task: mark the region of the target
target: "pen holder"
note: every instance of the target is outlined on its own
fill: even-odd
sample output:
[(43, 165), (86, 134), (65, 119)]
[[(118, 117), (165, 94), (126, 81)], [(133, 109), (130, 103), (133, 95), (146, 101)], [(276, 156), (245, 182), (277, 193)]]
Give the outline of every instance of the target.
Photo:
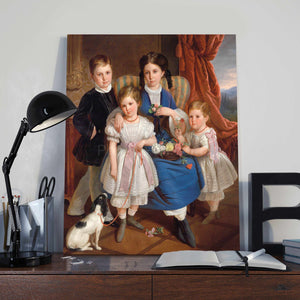
[[(29, 202), (29, 203), (18, 206), (18, 219), (21, 227), (20, 238), (20, 251), (38, 251), (53, 252), (54, 248), (54, 197), (45, 197)], [(5, 207), (0, 213), (0, 245), (1, 251), (8, 251), (10, 246), (11, 220), (8, 213), (9, 209)]]
[(54, 246), (54, 201), (53, 197), (44, 197), (30, 202), (25, 205), (21, 205), (19, 210), (20, 214), (21, 232), (21, 251), (38, 251), (53, 252)]

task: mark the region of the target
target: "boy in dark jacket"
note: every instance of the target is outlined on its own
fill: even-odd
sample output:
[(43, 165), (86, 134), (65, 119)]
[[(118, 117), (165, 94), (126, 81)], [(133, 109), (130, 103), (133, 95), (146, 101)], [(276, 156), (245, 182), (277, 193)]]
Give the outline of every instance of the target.
[[(112, 67), (110, 58), (105, 55), (97, 55), (89, 60), (89, 68), (91, 77), (94, 82), (95, 87), (86, 93), (82, 98), (79, 104), (78, 109), (73, 119), (73, 123), (75, 127), (81, 135), (73, 150), (73, 153), (78, 161), (88, 165), (88, 169), (86, 173), (81, 179), (73, 195), (68, 209), (67, 214), (73, 216), (77, 216), (82, 215), (85, 211), (84, 206), (89, 196), (93, 202), (102, 191), (99, 178), (100, 172), (100, 166), (106, 151), (105, 146), (105, 134), (104, 130), (106, 125), (106, 120), (111, 111), (115, 109), (118, 105), (111, 85), (112, 77)], [(105, 220), (107, 223), (113, 219), (112, 215), (109, 210)]]

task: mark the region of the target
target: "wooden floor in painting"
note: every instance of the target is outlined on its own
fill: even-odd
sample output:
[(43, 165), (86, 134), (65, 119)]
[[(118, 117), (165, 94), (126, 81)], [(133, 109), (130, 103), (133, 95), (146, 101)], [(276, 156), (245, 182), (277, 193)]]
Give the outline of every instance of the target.
[[(64, 247), (64, 253), (67, 255), (78, 255), (82, 254), (87, 255), (122, 255), (126, 254), (131, 255), (149, 255), (160, 254), (167, 251), (188, 250), (194, 249), (201, 250), (220, 250), (239, 249), (239, 222), (238, 189), (238, 180), (234, 185), (225, 191), (225, 198), (221, 203), (219, 208), (220, 214), (220, 218), (214, 220), (211, 224), (205, 225), (201, 224), (205, 214), (209, 210), (204, 202), (195, 201), (195, 213), (193, 217), (188, 214), (187, 218), (195, 236), (197, 248), (192, 248), (178, 240), (176, 236), (176, 229), (174, 221), (172, 217), (168, 217), (161, 211), (141, 209), (137, 213), (136, 218), (145, 228), (143, 231), (127, 225), (124, 240), (120, 243), (116, 243), (116, 236), (117, 228), (109, 226), (102, 229), (99, 245), (102, 247), (102, 251), (87, 251), (81, 252), (71, 251)], [(82, 217), (67, 216), (66, 211), (70, 201), (65, 200), (64, 229), (64, 237), (69, 228), (78, 221)], [(163, 234), (157, 235), (153, 237), (148, 237), (145, 233), (146, 228), (150, 230), (154, 227), (163, 227)], [(87, 213), (89, 210), (90, 200), (88, 200), (85, 208)], [(112, 209), (113, 215), (116, 211)]]

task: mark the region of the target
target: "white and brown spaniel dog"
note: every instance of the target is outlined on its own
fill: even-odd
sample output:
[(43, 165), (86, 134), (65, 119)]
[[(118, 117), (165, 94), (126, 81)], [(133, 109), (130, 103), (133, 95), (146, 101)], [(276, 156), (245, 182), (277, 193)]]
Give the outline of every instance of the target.
[(80, 251), (93, 250), (92, 245), (97, 251), (102, 249), (98, 244), (100, 236), (101, 231), (103, 227), (104, 219), (107, 213), (108, 208), (107, 203), (107, 195), (104, 193), (98, 196), (92, 204), (90, 212), (86, 217), (79, 221), (71, 227), (68, 231), (66, 238), (66, 245), (68, 249), (73, 250)]

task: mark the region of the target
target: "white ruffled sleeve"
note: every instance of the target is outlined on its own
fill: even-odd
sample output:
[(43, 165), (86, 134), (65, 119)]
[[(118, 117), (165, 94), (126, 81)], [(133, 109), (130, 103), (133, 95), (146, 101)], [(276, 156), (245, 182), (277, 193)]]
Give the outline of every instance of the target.
[(148, 118), (143, 118), (143, 127), (145, 139), (151, 138), (151, 137), (155, 135), (154, 128), (154, 124), (147, 119)]
[(107, 140), (109, 141), (113, 141), (117, 143), (119, 143), (120, 139), (120, 133), (117, 132), (114, 127), (114, 118), (112, 118), (111, 117), (110, 122), (108, 122), (106, 127), (105, 128), (105, 133), (107, 136)]
[[(186, 128), (186, 132), (188, 132), (190, 129), (189, 120), (188, 116), (184, 111), (179, 108), (178, 107), (175, 111), (179, 116), (178, 120), (179, 122), (182, 118), (184, 120)], [(169, 125), (171, 134), (175, 137), (175, 125), (173, 120), (172, 117), (169, 117)]]

